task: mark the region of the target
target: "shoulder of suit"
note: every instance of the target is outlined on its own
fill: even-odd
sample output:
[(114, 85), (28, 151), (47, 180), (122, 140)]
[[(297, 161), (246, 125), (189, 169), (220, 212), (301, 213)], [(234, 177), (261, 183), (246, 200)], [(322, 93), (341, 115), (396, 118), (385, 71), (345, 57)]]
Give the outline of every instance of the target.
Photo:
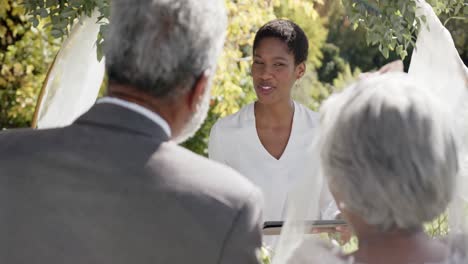
[(2, 131), (0, 134), (0, 151), (3, 152), (7, 151), (9, 153), (13, 154), (13, 152), (18, 154), (24, 152), (25, 155), (32, 149), (37, 149), (37, 148), (54, 139), (51, 134), (60, 129), (48, 129), (40, 130), (28, 128), (21, 128), (19, 129), (13, 129)]
[(178, 184), (180, 188), (184, 186), (194, 191), (201, 191), (212, 190), (212, 193), (216, 193), (243, 200), (252, 193), (260, 192), (248, 179), (229, 167), (196, 154), (184, 148), (179, 146), (172, 142), (167, 142), (162, 144), (159, 148), (153, 155), (147, 165), (152, 170), (153, 170), (167, 181)]

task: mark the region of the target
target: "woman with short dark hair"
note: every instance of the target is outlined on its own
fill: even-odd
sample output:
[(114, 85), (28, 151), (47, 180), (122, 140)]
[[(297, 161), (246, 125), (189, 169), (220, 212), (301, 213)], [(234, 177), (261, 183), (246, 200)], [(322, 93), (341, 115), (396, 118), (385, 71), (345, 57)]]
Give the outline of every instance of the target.
[[(277, 19), (269, 22), (260, 28), (256, 34), (253, 45), (252, 79), (257, 97), (257, 101), (242, 108), (239, 112), (219, 120), (212, 128), (209, 143), (209, 156), (239, 171), (247, 177), (263, 191), (265, 201), (264, 210), (264, 221), (284, 220), (285, 210), (288, 193), (296, 180), (310, 173), (310, 154), (315, 131), (318, 125), (318, 114), (291, 99), (291, 92), (295, 83), (305, 74), (308, 51), (308, 40), (303, 30), (296, 24), (289, 20)], [(321, 207), (322, 218), (334, 218), (338, 213), (335, 205), (325, 187), (321, 196)], [(322, 179), (318, 180), (317, 185), (322, 187)]]

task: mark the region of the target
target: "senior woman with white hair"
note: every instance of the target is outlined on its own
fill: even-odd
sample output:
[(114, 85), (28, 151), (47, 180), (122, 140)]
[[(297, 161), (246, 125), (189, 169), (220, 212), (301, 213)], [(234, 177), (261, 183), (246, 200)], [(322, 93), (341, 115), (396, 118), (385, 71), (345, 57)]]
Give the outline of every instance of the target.
[(390, 73), (360, 81), (353, 87), (329, 101), (323, 108), (324, 135), (321, 155), (323, 170), (328, 180), (331, 191), (343, 215), (353, 228), (359, 240), (359, 249), (352, 255), (358, 263), (437, 263), (447, 258), (449, 248), (440, 241), (433, 240), (423, 232), (423, 224), (434, 219), (445, 211), (453, 195), (455, 179), (458, 169), (457, 151), (451, 127), (436, 98), (413, 82), (405, 73)]
[(451, 263), (466, 263), (464, 252), (456, 249), (442, 240), (431, 239), (423, 230), (423, 224), (434, 219), (444, 212), (453, 196), (456, 176), (459, 169), (456, 145), (451, 124), (439, 102), (433, 94), (422, 88), (405, 73), (388, 73), (363, 79), (341, 93), (334, 95), (321, 107), (321, 123), (322, 127), (320, 156), (323, 173), (327, 177), (330, 189), (344, 217), (355, 233), (359, 241), (359, 248), (356, 252), (346, 255), (320, 254), (328, 251), (321, 252), (316, 246), (313, 254), (304, 254), (305, 249), (310, 253), (315, 241), (304, 242), (293, 254), (287, 263), (364, 263), (368, 264)]

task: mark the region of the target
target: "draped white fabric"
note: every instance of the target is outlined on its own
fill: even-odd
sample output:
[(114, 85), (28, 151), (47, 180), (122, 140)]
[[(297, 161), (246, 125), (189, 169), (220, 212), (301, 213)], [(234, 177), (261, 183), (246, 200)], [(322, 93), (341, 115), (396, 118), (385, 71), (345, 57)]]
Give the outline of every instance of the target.
[(434, 92), (453, 119), (451, 120), (457, 141), (459, 156), (459, 162), (461, 170), (458, 176), (456, 187), (457, 187), (455, 197), (449, 209), (449, 220), (451, 232), (464, 232), (468, 230), (466, 212), (463, 204), (468, 202), (468, 69), (463, 63), (457, 51), (452, 38), (450, 34), (438, 18), (429, 4), (422, 0), (417, 2), (417, 17), (426, 16), (427, 26), (422, 27), (417, 39), (416, 45), (416, 49), (413, 53), (408, 74), (412, 76), (420, 83), (421, 87), (426, 87)]
[(92, 17), (83, 17), (73, 28), (69, 36), (64, 42), (51, 70), (46, 84), (42, 102), (39, 105), (37, 117), (37, 128), (43, 128), (62, 127), (70, 124), (79, 116), (90, 108), (94, 103), (97, 97), (104, 75), (104, 60), (97, 61), (96, 42), (99, 26), (96, 22), (97, 20), (97, 12), (95, 12)]

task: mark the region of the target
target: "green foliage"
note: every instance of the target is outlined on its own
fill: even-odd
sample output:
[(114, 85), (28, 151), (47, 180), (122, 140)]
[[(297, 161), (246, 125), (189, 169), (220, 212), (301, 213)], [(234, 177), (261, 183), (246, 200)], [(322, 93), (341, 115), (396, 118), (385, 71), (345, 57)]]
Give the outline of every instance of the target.
[(331, 43), (326, 43), (322, 48), (323, 58), (323, 62), (322, 67), (319, 68), (317, 72), (319, 77), (320, 81), (328, 83), (332, 83), (335, 78), (337, 78), (338, 74), (344, 71), (346, 66), (346, 62), (340, 55), (340, 49), (335, 45)]
[(402, 58), (407, 57), (407, 47), (414, 46), (415, 40), (415, 33), (420, 26), (422, 21), (415, 16), (416, 6), (415, 1), (401, 1), (378, 1), (375, 3), (370, 3), (367, 1), (354, 1), (346, 2), (345, 6), (350, 10), (350, 19), (356, 29), (358, 25), (362, 26), (366, 29), (367, 35), (366, 37), (368, 45), (378, 45), (380, 51), (386, 59), (391, 51), (396, 50)]
[[(407, 51), (409, 47), (414, 47), (416, 35), (419, 29), (425, 21), (425, 17), (417, 18), (415, 13), (416, 11), (416, 5), (415, 1), (401, 0), (342, 0), (348, 12), (350, 21), (355, 29), (360, 26), (366, 30), (367, 34), (366, 39), (368, 45), (378, 45), (379, 50), (385, 58), (389, 57), (390, 51), (394, 51), (403, 59), (408, 55)], [(467, 10), (468, 4), (461, 0), (431, 0), (427, 1), (433, 6), (437, 14), (447, 14), (451, 16), (455, 16), (460, 15)]]
[[(339, 49), (339, 57), (349, 63), (352, 69), (359, 68), (364, 72), (376, 69), (391, 61), (398, 59), (398, 55), (394, 51), (390, 51), (389, 58), (384, 58), (381, 54), (378, 48), (378, 45), (367, 45), (366, 35), (366, 31), (362, 26), (354, 30), (352, 24), (349, 20), (344, 7), (341, 3), (342, 0), (330, 0), (330, 7), (326, 15), (327, 17), (326, 24), (329, 31), (327, 42), (335, 46)], [(410, 57), (407, 57), (405, 61), (405, 65), (408, 65)], [(327, 58), (324, 58), (324, 66), (327, 62)], [(410, 54), (411, 49), (407, 50)]]
[(340, 91), (357, 79), (361, 73), (361, 70), (358, 68), (354, 68), (356, 69), (352, 70), (349, 64), (346, 64), (342, 72), (339, 72), (338, 76), (333, 80), (333, 86), (335, 91)]
[(427, 0), (428, 3), (432, 6), (434, 10), (437, 15), (462, 16), (468, 16), (468, 2), (465, 1), (467, 0)]
[(297, 101), (307, 106), (314, 111), (318, 111), (322, 102), (330, 96), (334, 92), (342, 90), (345, 86), (350, 84), (353, 81), (357, 79), (361, 72), (359, 68), (352, 69), (348, 63), (344, 63), (339, 70), (334, 69), (334, 75), (336, 72), (336, 77), (332, 79), (331, 83), (321, 82), (315, 72), (310, 73), (303, 77), (301, 81), (297, 83), (296, 87), (293, 90), (292, 98)]
[(271, 264), (272, 262), (271, 260), (272, 256), (272, 252), (268, 249), (264, 247), (263, 246), (260, 250), (260, 259), (262, 264)]
[(288, 4), (288, 1), (282, 0), (283, 1), (278, 1), (274, 9), (275, 15), (280, 18), (290, 19), (300, 26), (303, 29), (309, 40), (309, 45), (308, 68), (308, 72), (312, 72), (315, 68), (320, 67), (322, 59), (322, 53), (321, 49), (325, 42), (328, 32), (326, 28), (323, 24), (323, 20), (314, 6), (312, 2), (298, 1), (294, 1), (293, 4)]
[(27, 18), (24, 14), (24, 9), (15, 0), (0, 0), (0, 59), (1, 63), (0, 86), (0, 129), (29, 126), (33, 115), (37, 97), (49, 65), (51, 62), (57, 49), (57, 43), (50, 36), (47, 31), (42, 30), (41, 27), (37, 28), (32, 28)]
[(220, 115), (212, 110), (216, 108), (215, 104), (218, 102), (212, 99), (212, 104), (208, 113), (207, 117), (204, 122), (200, 128), (193, 137), (188, 140), (182, 144), (182, 146), (192, 151), (201, 155), (208, 156), (207, 148), (209, 136), (210, 131), (215, 122), (219, 119)]
[(441, 237), (448, 235), (449, 230), (447, 213), (444, 213), (433, 221), (424, 225), (424, 228), (427, 234), (434, 238)]
[(313, 110), (317, 111), (319, 109), (321, 102), (325, 99), (330, 95), (332, 91), (332, 87), (319, 81), (315, 72), (309, 72), (305, 74), (301, 80), (297, 81), (295, 86), (292, 91), (292, 98), (296, 101), (308, 107)]
[(68, 35), (72, 26), (81, 15), (91, 16), (94, 10), (98, 10), (99, 14), (98, 20), (102, 23), (97, 39), (98, 47), (98, 57), (102, 59), (102, 45), (104, 41), (103, 37), (107, 28), (106, 21), (105, 19), (108, 18), (110, 13), (108, 0), (70, 0), (66, 1), (62, 0), (24, 0), (23, 5), (26, 12), (30, 15), (29, 20), (36, 28), (39, 24), (39, 21), (46, 19), (50, 21), (43, 26), (48, 29), (54, 38), (61, 38)]

